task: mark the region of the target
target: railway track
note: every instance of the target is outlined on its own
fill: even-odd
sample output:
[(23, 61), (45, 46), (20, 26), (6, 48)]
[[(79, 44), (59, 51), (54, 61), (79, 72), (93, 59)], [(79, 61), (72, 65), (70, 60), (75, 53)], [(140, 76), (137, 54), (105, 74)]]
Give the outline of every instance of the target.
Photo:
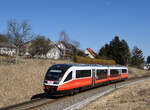
[(99, 97), (103, 95), (108, 94), (108, 93), (117, 89), (133, 83), (136, 83), (137, 81), (141, 81), (145, 80), (150, 79), (150, 76), (145, 76), (145, 77), (129, 79), (123, 82), (111, 83), (113, 84), (103, 86), (96, 88), (90, 89), (86, 91), (83, 91), (73, 96), (54, 96), (52, 97), (44, 95), (46, 94), (41, 94), (42, 96), (41, 98), (25, 102), (10, 106), (2, 108), (0, 110), (63, 110), (61, 109), (69, 110), (78, 109), (83, 106), (89, 103), (90, 103), (90, 101), (94, 100)]

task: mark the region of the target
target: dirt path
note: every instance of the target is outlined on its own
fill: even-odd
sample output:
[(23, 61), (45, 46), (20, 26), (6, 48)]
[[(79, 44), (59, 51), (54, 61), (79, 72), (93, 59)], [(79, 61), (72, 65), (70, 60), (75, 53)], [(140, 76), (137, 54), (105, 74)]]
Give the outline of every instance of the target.
[(150, 110), (150, 80), (146, 80), (146, 81), (139, 82), (134, 84), (132, 84), (123, 88), (119, 89), (108, 95), (104, 96), (89, 104), (81, 109), (82, 110)]

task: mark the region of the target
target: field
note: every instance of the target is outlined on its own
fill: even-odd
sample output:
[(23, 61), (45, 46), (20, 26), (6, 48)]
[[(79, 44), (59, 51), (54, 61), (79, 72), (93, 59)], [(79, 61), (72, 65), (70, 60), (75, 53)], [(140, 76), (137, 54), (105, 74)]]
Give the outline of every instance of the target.
[[(0, 64), (0, 99), (1, 99), (0, 103), (0, 107), (2, 107), (14, 104), (25, 101), (30, 100), (32, 96), (43, 92), (43, 82), (45, 74), (47, 70), (52, 64), (61, 63), (73, 63), (70, 61), (66, 60), (60, 61), (62, 60), (52, 60), (26, 59), (22, 59), (20, 63), (18, 64), (12, 64), (8, 65), (4, 64)], [(141, 70), (134, 68), (129, 67), (129, 78), (139, 77), (150, 74), (149, 71)]]
[(72, 62), (65, 60), (66, 61), (57, 60), (59, 61), (51, 60), (45, 60), (31, 59), (21, 60), (21, 62), (20, 64), (0, 65), (0, 99), (1, 99), (0, 103), (0, 107), (6, 106), (29, 100), (30, 100), (31, 97), (39, 93), (42, 93), (43, 91), (43, 82), (45, 74), (47, 70), (52, 64), (59, 63), (67, 63)]
[(110, 94), (105, 96), (103, 96), (95, 101), (82, 108), (81, 110), (150, 110), (150, 80), (146, 80), (148, 81), (145, 81), (133, 84), (117, 90)]
[(132, 67), (128, 67), (129, 71), (129, 78), (134, 78), (146, 76), (150, 76), (150, 71), (146, 70), (139, 69)]

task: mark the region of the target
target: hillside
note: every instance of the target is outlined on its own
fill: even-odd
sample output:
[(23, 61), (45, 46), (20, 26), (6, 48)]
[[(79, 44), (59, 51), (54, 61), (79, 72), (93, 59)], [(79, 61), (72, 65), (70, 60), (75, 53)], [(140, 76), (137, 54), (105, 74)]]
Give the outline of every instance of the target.
[(43, 92), (43, 82), (45, 74), (47, 70), (52, 64), (59, 63), (72, 63), (69, 61), (63, 61), (47, 60), (30, 59), (26, 60), (22, 60), (20, 64), (8, 65), (0, 65), (0, 88), (1, 86), (0, 93), (0, 99), (1, 99), (0, 103), (0, 107), (14, 104), (28, 100), (34, 95), (38, 94)]
[(128, 67), (129, 71), (129, 78), (133, 78), (146, 76), (150, 76), (150, 71), (146, 70), (139, 69), (132, 67)]
[[(0, 107), (6, 106), (29, 100), (31, 99), (31, 97), (35, 95), (43, 92), (43, 82), (45, 74), (47, 70), (52, 64), (61, 63), (73, 63), (70, 61), (66, 61), (68, 60), (63, 61), (59, 60), (47, 60), (29, 59), (22, 59), (20, 64), (8, 65), (0, 65), (0, 88), (1, 86), (0, 93), (0, 99), (1, 99), (0, 103)], [(134, 68), (129, 67), (129, 78), (139, 77), (149, 74), (149, 72), (144, 70), (141, 70)]]
[(81, 109), (82, 110), (149, 110), (150, 108), (150, 80), (145, 80), (147, 81), (144, 81), (129, 85), (123, 88), (117, 90), (112, 93), (108, 94), (110, 95), (103, 96), (100, 98), (89, 104)]

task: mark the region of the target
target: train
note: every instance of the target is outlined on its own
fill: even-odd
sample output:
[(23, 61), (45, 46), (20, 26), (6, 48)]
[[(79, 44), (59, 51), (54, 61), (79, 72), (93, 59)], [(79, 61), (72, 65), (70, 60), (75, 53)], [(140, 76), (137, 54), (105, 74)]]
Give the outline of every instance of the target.
[(90, 64), (53, 64), (47, 71), (44, 80), (44, 85), (43, 89), (45, 93), (52, 95), (55, 94), (55, 95), (60, 94), (70, 94), (72, 95), (86, 89), (97, 87), (104, 84), (109, 84), (113, 82), (122, 81), (128, 79), (128, 68), (124, 66), (119, 66), (113, 65), (115, 66), (108, 65)]

